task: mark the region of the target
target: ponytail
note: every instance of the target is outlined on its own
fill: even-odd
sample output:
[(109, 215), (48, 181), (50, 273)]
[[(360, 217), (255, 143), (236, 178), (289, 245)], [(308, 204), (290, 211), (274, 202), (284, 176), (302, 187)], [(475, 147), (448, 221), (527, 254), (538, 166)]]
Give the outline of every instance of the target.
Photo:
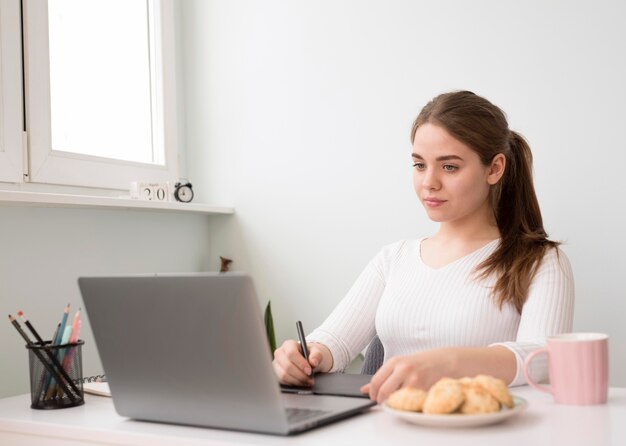
[(509, 150), (505, 151), (507, 163), (503, 177), (492, 191), (492, 203), (498, 228), (501, 235), (501, 243), (498, 249), (477, 268), (482, 278), (494, 273), (498, 276), (493, 292), (500, 309), (505, 302), (511, 302), (520, 314), (527, 297), (528, 289), (546, 251), (549, 247), (557, 247), (559, 243), (549, 240), (543, 226), (542, 218), (532, 179), (532, 153), (526, 140), (516, 132), (509, 131)]

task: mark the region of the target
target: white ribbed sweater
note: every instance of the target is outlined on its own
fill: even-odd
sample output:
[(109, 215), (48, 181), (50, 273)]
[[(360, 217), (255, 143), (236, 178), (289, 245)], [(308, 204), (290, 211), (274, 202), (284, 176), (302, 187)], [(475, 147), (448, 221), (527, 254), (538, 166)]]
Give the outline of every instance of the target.
[[(500, 311), (489, 293), (495, 282), (495, 277), (477, 280), (472, 273), (475, 267), (488, 257), (498, 246), (500, 240), (494, 240), (481, 248), (439, 269), (434, 269), (423, 263), (420, 253), (421, 239), (401, 241), (384, 247), (367, 266), (347, 294), (321, 326), (306, 337), (309, 342), (321, 342), (331, 350), (334, 363), (331, 371), (343, 370), (368, 344), (375, 334), (379, 335), (385, 351), (385, 361), (391, 357), (444, 347), (481, 347), (501, 345), (510, 349), (517, 357), (517, 374), (511, 385), (526, 384), (522, 369), (524, 360), (530, 352), (545, 345), (545, 337), (552, 334), (571, 331), (574, 307), (574, 282), (569, 262), (564, 252), (552, 249), (546, 254), (530, 287), (528, 298), (520, 315), (512, 305), (506, 305)], [(538, 380), (545, 378), (547, 369), (545, 355), (541, 355), (532, 363), (531, 376)]]

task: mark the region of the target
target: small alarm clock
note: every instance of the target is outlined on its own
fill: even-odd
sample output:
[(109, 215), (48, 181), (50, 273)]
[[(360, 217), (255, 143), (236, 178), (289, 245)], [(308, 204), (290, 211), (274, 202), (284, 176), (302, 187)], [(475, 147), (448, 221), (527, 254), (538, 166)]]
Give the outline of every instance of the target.
[(192, 184), (187, 181), (181, 182), (175, 182), (174, 189), (174, 198), (178, 201), (187, 203), (192, 201), (194, 197), (194, 193), (192, 188)]

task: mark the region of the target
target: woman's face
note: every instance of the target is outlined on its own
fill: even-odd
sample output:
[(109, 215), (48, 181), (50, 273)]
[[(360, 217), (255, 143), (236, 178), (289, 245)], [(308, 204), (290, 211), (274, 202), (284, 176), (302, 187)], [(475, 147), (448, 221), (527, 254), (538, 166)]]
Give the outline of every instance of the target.
[(414, 185), (416, 193), (424, 206), (430, 219), (437, 222), (459, 222), (470, 221), (476, 218), (489, 218), (493, 215), (488, 199), (491, 185), (499, 180), (504, 170), (504, 155), (497, 155), (490, 166), (483, 166), (477, 153), (460, 141), (452, 137), (443, 127), (429, 123), (419, 126), (415, 135), (412, 157), (414, 165)]

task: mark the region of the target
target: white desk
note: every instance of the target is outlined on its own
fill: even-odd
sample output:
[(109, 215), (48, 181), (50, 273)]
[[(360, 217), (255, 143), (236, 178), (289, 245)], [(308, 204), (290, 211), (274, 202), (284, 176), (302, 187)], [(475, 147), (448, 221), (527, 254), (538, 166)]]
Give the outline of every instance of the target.
[(611, 388), (608, 405), (582, 407), (555, 405), (550, 396), (526, 387), (513, 389), (513, 393), (529, 400), (528, 410), (498, 425), (466, 429), (446, 429), (421, 427), (406, 423), (375, 407), (370, 412), (292, 437), (282, 437), (133, 421), (116, 415), (110, 398), (87, 395), (85, 406), (62, 410), (42, 411), (30, 409), (29, 395), (21, 395), (0, 400), (0, 446), (104, 445), (274, 445), (359, 446), (392, 444), (397, 445), (451, 445), (476, 446), (495, 445), (518, 446), (538, 445), (597, 446), (626, 444), (626, 388)]

